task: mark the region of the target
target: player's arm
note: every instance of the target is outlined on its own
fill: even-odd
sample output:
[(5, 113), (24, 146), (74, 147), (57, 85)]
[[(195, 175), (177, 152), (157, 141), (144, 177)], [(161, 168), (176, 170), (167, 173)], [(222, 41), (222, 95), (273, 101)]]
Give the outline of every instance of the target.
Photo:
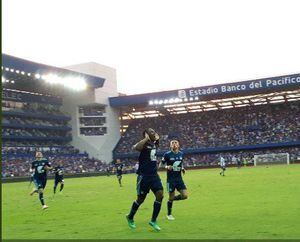
[(167, 170), (172, 170), (172, 166), (171, 165), (167, 165), (167, 162), (169, 159), (168, 155), (165, 153), (162, 159), (162, 163), (166, 166), (163, 167)]
[(181, 171), (183, 174), (184, 175), (186, 171), (183, 165), (184, 163), (184, 156), (183, 154), (182, 165)]
[(145, 138), (140, 141), (133, 146), (133, 150), (142, 151), (142, 148), (143, 150), (145, 143), (146, 145), (146, 142), (150, 140), (149, 136), (146, 132), (145, 134)]
[(52, 169), (53, 169), (53, 168), (49, 162), (47, 162), (44, 167), (44, 169), (48, 171)]
[(183, 174), (184, 175), (186, 171), (182, 163), (182, 167), (181, 170)]

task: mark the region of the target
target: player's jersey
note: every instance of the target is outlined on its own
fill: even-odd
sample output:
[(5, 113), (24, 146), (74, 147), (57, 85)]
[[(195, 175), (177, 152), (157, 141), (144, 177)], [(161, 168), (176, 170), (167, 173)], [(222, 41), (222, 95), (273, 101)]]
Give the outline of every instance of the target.
[(183, 168), (183, 156), (184, 158), (183, 152), (179, 151), (178, 153), (174, 153), (173, 151), (169, 151), (164, 154), (162, 159), (162, 163), (168, 165), (168, 166), (172, 166), (172, 170), (167, 170), (167, 180), (182, 178), (181, 172)]
[(64, 173), (64, 167), (62, 166), (56, 166), (56, 168), (55, 166), (53, 170), (55, 173), (55, 178), (59, 177), (63, 177)]
[(123, 164), (121, 163), (117, 163), (119, 164), (115, 164), (116, 171), (117, 175), (122, 175)]
[(31, 167), (34, 171), (34, 177), (38, 177), (39, 178), (43, 177), (47, 177), (47, 171), (44, 169), (46, 165), (47, 166), (51, 167), (51, 165), (47, 159), (45, 158), (40, 159), (42, 160), (36, 160), (32, 162), (32, 166)]
[(225, 159), (222, 157), (220, 159), (220, 165), (221, 167), (225, 167), (226, 165)]
[(158, 164), (157, 163), (156, 153), (157, 147), (158, 145), (150, 141), (147, 141), (144, 146), (139, 156), (139, 167), (137, 173), (137, 174), (142, 175), (150, 176), (153, 175), (157, 175)]

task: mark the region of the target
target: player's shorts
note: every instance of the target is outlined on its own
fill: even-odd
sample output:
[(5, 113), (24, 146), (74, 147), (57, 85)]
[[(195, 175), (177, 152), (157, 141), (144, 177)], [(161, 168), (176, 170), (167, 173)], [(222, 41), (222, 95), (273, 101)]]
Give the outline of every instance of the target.
[(46, 186), (47, 181), (47, 177), (33, 177), (33, 181), (35, 185), (36, 189), (40, 189), (42, 188), (43, 190)]
[(160, 178), (159, 175), (148, 176), (138, 175), (137, 180), (137, 195), (141, 195), (149, 193), (150, 189), (151, 189), (152, 192), (155, 193), (160, 190), (163, 190), (163, 186)]
[(178, 190), (176, 191), (185, 190), (187, 189), (185, 184), (183, 180), (181, 179), (174, 179), (172, 180), (168, 180), (167, 183), (167, 190), (169, 193), (173, 193), (175, 190), (176, 189)]
[(56, 186), (60, 181), (60, 183), (64, 182), (64, 180), (63, 176), (56, 176), (55, 178), (55, 182)]
[(117, 177), (122, 177), (122, 173), (117, 173)]
[(226, 167), (225, 166), (221, 166), (221, 169), (225, 171), (226, 169)]

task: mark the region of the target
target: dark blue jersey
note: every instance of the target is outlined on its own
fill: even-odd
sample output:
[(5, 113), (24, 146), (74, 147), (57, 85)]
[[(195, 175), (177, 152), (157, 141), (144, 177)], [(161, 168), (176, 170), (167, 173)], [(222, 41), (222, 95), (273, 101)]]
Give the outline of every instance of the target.
[(172, 151), (169, 151), (164, 154), (162, 159), (162, 163), (168, 165), (168, 166), (172, 166), (172, 170), (167, 170), (167, 180), (182, 178), (181, 172), (183, 167), (183, 152), (179, 151), (180, 152), (176, 153)]
[(150, 176), (153, 175), (157, 175), (158, 164), (157, 162), (156, 153), (158, 145), (159, 144), (154, 143), (150, 141), (147, 141), (144, 146), (141, 152), (140, 153), (138, 160), (139, 160), (139, 167), (137, 173), (137, 174), (142, 175)]
[(55, 168), (54, 166), (53, 172), (55, 173), (55, 177), (62, 177), (64, 174), (64, 167), (62, 166), (56, 166)]
[(117, 175), (122, 175), (123, 164), (121, 163), (116, 163), (115, 166)]
[(45, 166), (47, 166), (51, 167), (51, 165), (48, 161), (47, 159), (43, 158), (42, 159), (33, 161), (32, 164), (31, 168), (34, 170), (34, 177), (36, 178), (40, 178), (47, 177), (47, 171), (45, 170)]

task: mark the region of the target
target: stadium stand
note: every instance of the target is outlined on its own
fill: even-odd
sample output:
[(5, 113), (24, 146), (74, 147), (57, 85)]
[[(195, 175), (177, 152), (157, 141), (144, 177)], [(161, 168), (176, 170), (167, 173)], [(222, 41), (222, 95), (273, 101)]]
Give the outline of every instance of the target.
[[(53, 86), (40, 81), (40, 77), (32, 73), (44, 69), (74, 75), (79, 73), (62, 69), (21, 61), (15, 58), (4, 56), (7, 65), (13, 65), (21, 69), (18, 71), (2, 66), (3, 75), (2, 80), (2, 178), (21, 177), (29, 176), (30, 163), (34, 158), (35, 151), (40, 150), (54, 165), (62, 160), (66, 173), (71, 175), (84, 174), (104, 173), (107, 168), (111, 169), (112, 165), (111, 160), (102, 160), (96, 155), (102, 152), (97, 150), (93, 158), (85, 149), (85, 143), (89, 138), (91, 143), (100, 142), (96, 137), (111, 137), (108, 128), (113, 119), (109, 119), (108, 108), (114, 108), (119, 117), (114, 115), (114, 119), (121, 119), (120, 131), (122, 135), (118, 142), (109, 141), (117, 146), (112, 146), (107, 150), (112, 151), (114, 159), (121, 159), (125, 165), (125, 172), (134, 172), (134, 166), (137, 161), (138, 153), (132, 151), (132, 146), (141, 139), (143, 130), (148, 127), (154, 128), (160, 135), (160, 147), (157, 154), (160, 158), (163, 153), (169, 149), (169, 143), (172, 138), (178, 138), (185, 155), (185, 166), (190, 168), (209, 167), (216, 167), (220, 154), (226, 159), (229, 165), (237, 165), (232, 162), (233, 156), (247, 165), (252, 165), (254, 155), (272, 153), (289, 153), (292, 162), (299, 162), (300, 148), (300, 74), (295, 74), (286, 76), (212, 86), (126, 96), (110, 97), (108, 104), (92, 103), (77, 103), (77, 113), (70, 114), (63, 110), (63, 86)], [(85, 75), (91, 89), (102, 87), (104, 80), (89, 75)], [(83, 145), (76, 147), (74, 141), (74, 135), (80, 136), (80, 143), (83, 139)], [(108, 140), (102, 140), (104, 145)]]
[[(41, 84), (40, 77), (21, 71), (2, 67), (3, 74), (2, 79), (2, 140), (2, 178), (19, 177), (30, 176), (29, 170), (31, 162), (33, 161), (36, 151), (41, 151), (54, 165), (62, 160), (67, 174), (98, 172), (104, 171), (108, 165), (98, 159), (91, 158), (86, 151), (81, 152), (71, 144), (72, 138), (72, 132), (71, 117), (68, 113), (61, 111), (63, 99), (57, 94), (61, 91), (62, 87), (60, 87), (56, 90), (46, 84)], [(23, 69), (34, 68), (40, 71), (42, 67), (53, 71), (54, 67), (46, 67), (22, 60), (21, 62), (29, 65), (22, 66)], [(13, 58), (5, 55), (4, 60), (10, 65), (12, 60), (15, 67), (18, 65), (19, 59)], [(97, 80), (96, 78), (88, 76), (91, 83), (95, 86), (101, 86), (104, 80)], [(74, 76), (74, 72), (58, 69), (57, 71), (66, 73)], [(87, 111), (94, 113), (104, 112), (102, 107), (102, 110), (96, 109)]]
[(260, 106), (221, 110), (222, 111), (210, 111), (198, 113), (178, 114), (160, 117), (135, 120), (128, 128), (114, 152), (118, 154), (130, 153), (133, 145), (140, 137), (145, 127), (152, 127), (161, 135), (160, 144), (161, 149), (166, 150), (168, 149), (170, 139), (173, 137), (179, 137), (182, 149), (191, 149), (208, 148), (240, 146), (245, 145), (257, 145), (275, 143), (299, 141), (300, 137), (299, 126), (300, 128), (300, 102), (295, 103), (281, 104), (272, 104)]

